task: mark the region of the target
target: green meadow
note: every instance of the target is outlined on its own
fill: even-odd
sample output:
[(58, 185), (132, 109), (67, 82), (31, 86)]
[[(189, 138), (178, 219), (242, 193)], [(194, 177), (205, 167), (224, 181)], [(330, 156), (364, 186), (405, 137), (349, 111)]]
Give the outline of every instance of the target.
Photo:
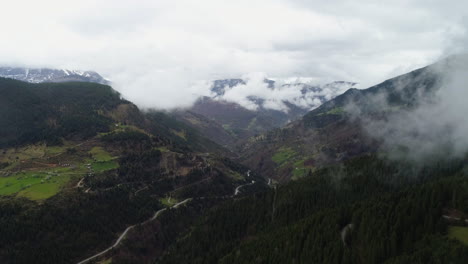
[(68, 171), (62, 170), (57, 171), (43, 171), (39, 172), (35, 171), (31, 172), (22, 172), (6, 177), (0, 177), (0, 195), (16, 195), (28, 198), (32, 200), (44, 200), (58, 193), (70, 180), (73, 174)]
[(465, 245), (468, 246), (468, 227), (451, 226), (448, 230), (448, 236), (459, 241)]
[(118, 162), (116, 161), (116, 157), (112, 156), (101, 147), (93, 147), (89, 152), (92, 156), (96, 162), (92, 162), (91, 166), (94, 171), (97, 172), (101, 172), (109, 170), (118, 168)]
[(289, 161), (298, 154), (291, 148), (281, 148), (272, 156), (272, 160), (277, 164), (281, 166), (282, 165)]
[(101, 162), (105, 162), (114, 159), (114, 157), (113, 157), (101, 147), (93, 147), (89, 152), (96, 161)]
[(110, 160), (108, 161), (101, 161), (95, 162), (91, 164), (92, 169), (96, 172), (101, 172), (118, 168), (119, 166), (118, 162), (114, 160)]

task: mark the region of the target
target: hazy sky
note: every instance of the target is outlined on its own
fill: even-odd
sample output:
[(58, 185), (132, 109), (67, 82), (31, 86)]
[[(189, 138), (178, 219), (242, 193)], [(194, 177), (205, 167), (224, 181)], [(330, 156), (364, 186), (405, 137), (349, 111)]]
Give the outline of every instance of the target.
[(313, 77), (320, 81), (341, 80), (359, 82), (362, 88), (435, 61), (445, 54), (460, 50), (465, 39), (468, 9), (468, 0), (430, 0), (402, 1), (348, 0), (241, 0), (231, 1), (209, 0), (82, 0), (78, 1), (54, 0), (16, 0), (3, 2), (0, 20), (0, 64), (7, 65), (95, 70), (113, 81), (115, 87), (128, 99), (144, 107), (167, 108), (191, 104), (196, 95), (207, 93), (206, 80), (241, 76), (246, 74), (261, 73), (267, 76), (281, 78), (294, 76)]

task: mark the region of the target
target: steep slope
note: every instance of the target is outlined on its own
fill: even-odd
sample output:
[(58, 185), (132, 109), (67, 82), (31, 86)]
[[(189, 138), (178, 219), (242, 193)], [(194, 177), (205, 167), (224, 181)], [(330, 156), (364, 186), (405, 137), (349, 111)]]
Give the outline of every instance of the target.
[(235, 145), (237, 140), (237, 135), (233, 132), (228, 130), (217, 122), (204, 116), (205, 115), (198, 114), (188, 110), (181, 110), (179, 111), (175, 111), (171, 113), (176, 119), (184, 123), (200, 132), (204, 136), (223, 146), (229, 147)]
[(117, 250), (112, 256), (112, 263), (287, 263), (291, 262), (302, 263), (435, 263), (448, 261), (452, 263), (464, 263), (468, 256), (468, 248), (458, 241), (450, 239), (446, 234), (452, 227), (465, 225), (442, 216), (450, 211), (458, 211), (460, 216), (467, 215), (468, 205), (466, 200), (468, 196), (466, 158), (436, 165), (430, 165), (421, 170), (414, 170), (414, 166), (380, 159), (372, 154), (351, 159), (338, 165), (319, 170), (305, 178), (239, 199), (229, 200), (207, 211), (203, 215), (197, 214), (196, 208), (202, 208), (206, 200), (194, 200), (183, 210), (174, 211), (154, 225), (140, 228), (133, 233), (128, 244)]
[[(190, 111), (203, 116), (217, 123), (221, 126), (236, 139), (244, 139), (249, 137), (272, 129), (279, 126), (281, 122), (277, 121), (277, 119), (281, 119), (283, 121), (285, 114), (279, 111), (274, 111), (277, 115), (269, 113), (271, 112), (266, 113), (249, 110), (235, 103), (223, 101), (214, 100), (210, 98), (202, 98), (196, 102), (194, 106), (190, 110)], [(272, 118), (273, 115), (277, 118)]]
[[(222, 156), (223, 149), (166, 113), (157, 112), (141, 113), (136, 106), (119, 98), (110, 87), (94, 84), (87, 92), (97, 95), (90, 99), (76, 87), (77, 83), (32, 85), (10, 80), (0, 96), (4, 102), (14, 98), (9, 91), (17, 89), (21, 97), (6, 109), (4, 121), (21, 131), (29, 124), (43, 135), (51, 128), (56, 141), (45, 137), (29, 137), (20, 144), (12, 131), (3, 132), (10, 137), (0, 151), (0, 227), (0, 251), (1, 263), (180, 263), (465, 263), (468, 258), (468, 248), (463, 244), (468, 212), (468, 148), (461, 144), (464, 155), (443, 157), (439, 155), (428, 163), (417, 163), (412, 160), (388, 159), (381, 149), (383, 139), (370, 136), (368, 122), (389, 121), (393, 115), (419, 109), (422, 104), (433, 101), (444, 80), (435, 67), (448, 67), (444, 62), (393, 79), (363, 91), (352, 89), (284, 128), (254, 138), (241, 153), (245, 163), (254, 165), (263, 175)], [(11, 115), (26, 117), (31, 110), (56, 118), (58, 122), (49, 122), (39, 114), (38, 122), (17, 122)], [(68, 116), (79, 116), (86, 113), (91, 116), (91, 122), (78, 126), (61, 120)], [(209, 122), (193, 114), (186, 117), (195, 122)], [(95, 120), (105, 120), (107, 126), (101, 126)], [(403, 148), (402, 153), (415, 150)], [(294, 176), (298, 181), (288, 181)]]
[[(289, 122), (300, 118), (311, 109), (336, 96), (357, 84), (348, 82), (335, 82), (324, 85), (313, 85), (297, 82), (277, 82), (266, 79), (259, 83), (250, 80), (234, 79), (214, 80), (211, 90), (212, 94), (201, 98), (185, 113), (177, 111), (175, 117), (209, 136), (217, 143), (233, 148), (251, 137), (282, 126)], [(193, 113), (213, 121), (211, 122), (193, 122), (194, 118)], [(227, 134), (218, 130), (219, 125), (226, 130)]]
[(255, 178), (259, 189), (266, 185), (263, 180), (246, 168), (223, 157), (224, 149), (165, 114), (157, 112), (143, 113), (134, 105), (124, 100), (109, 86), (91, 83), (55, 83), (33, 84), (0, 78), (0, 114), (2, 142), (0, 149), (0, 225), (8, 228), (0, 228), (0, 263), (75, 263), (104, 249), (128, 227), (148, 220), (157, 211), (186, 199), (200, 197), (230, 197), (239, 186), (249, 183)]
[(84, 138), (94, 135), (98, 132), (104, 132), (108, 130), (112, 120), (102, 114), (126, 102), (120, 99), (120, 95), (109, 87), (90, 83), (44, 84), (31, 84), (9, 79), (0, 78), (0, 120), (1, 132), (0, 147), (32, 143), (43, 140), (55, 143), (59, 143), (61, 136)]
[(245, 164), (254, 168), (263, 175), (274, 175), (278, 181), (287, 181), (292, 178), (297, 179), (316, 169), (328, 164), (332, 164), (364, 153), (375, 152), (382, 143), (383, 138), (372, 136), (379, 128), (369, 124), (379, 124), (378, 121), (384, 121), (395, 115), (411, 111), (416, 108), (422, 103), (431, 101), (435, 93), (441, 86), (443, 77), (439, 70), (442, 67), (447, 67), (451, 62), (451, 58), (441, 62), (386, 81), (373, 87), (364, 90), (350, 89), (343, 94), (325, 103), (318, 108), (306, 114), (303, 118), (284, 127), (253, 138), (244, 146), (242, 159)]
[[(432, 162), (415, 162), (409, 159), (393, 159), (381, 150), (382, 142), (370, 135), (367, 122), (390, 121), (393, 115), (412, 112), (428, 102), (433, 102), (445, 80), (436, 67), (451, 67), (445, 61), (390, 80), (364, 91), (352, 90), (311, 112), (302, 119), (283, 129), (261, 136), (246, 146), (247, 158), (259, 155), (264, 175), (289, 183), (279, 185), (269, 180), (270, 189), (237, 199), (231, 199), (202, 213), (197, 213), (207, 203), (206, 199), (194, 200), (182, 210), (174, 211), (153, 225), (139, 228), (129, 238), (129, 242), (111, 255), (113, 263), (343, 263), (465, 263), (468, 258), (468, 248), (463, 244), (468, 212), (467, 147), (461, 156), (436, 155)], [(301, 175), (294, 175), (293, 165), (302, 168)], [(266, 161), (267, 157), (272, 163), (270, 172)], [(288, 182), (291, 176), (296, 176), (297, 181)], [(402, 151), (417, 152), (416, 148)]]
[(191, 128), (161, 112), (142, 113), (135, 105), (121, 98), (119, 93), (114, 90), (109, 86), (91, 83), (76, 82), (66, 83), (54, 83), (32, 84), (0, 77), (0, 127), (0, 147), (16, 146), (44, 141), (50, 144), (60, 144), (63, 139), (83, 140), (94, 136), (98, 133), (108, 132), (120, 123), (137, 126), (163, 137), (172, 142), (178, 142), (183, 145), (189, 145), (193, 150), (204, 152), (210, 151), (228, 153), (224, 149), (200, 135)]

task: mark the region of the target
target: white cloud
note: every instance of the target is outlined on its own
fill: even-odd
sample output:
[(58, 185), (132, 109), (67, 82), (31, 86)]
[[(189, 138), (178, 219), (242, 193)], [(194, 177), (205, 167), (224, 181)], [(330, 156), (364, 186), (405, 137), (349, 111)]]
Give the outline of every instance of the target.
[[(398, 108), (394, 104), (396, 97), (389, 94), (391, 90), (387, 89), (375, 90), (371, 93), (367, 93), (364, 100), (358, 103), (350, 101), (345, 110), (361, 121), (366, 132), (381, 143), (381, 154), (393, 159), (428, 163), (441, 160), (441, 158), (458, 158), (463, 157), (467, 154), (468, 146), (468, 105), (466, 101), (468, 94), (468, 54), (449, 57), (427, 68), (417, 74), (402, 76), (385, 84), (395, 86), (396, 91), (401, 91), (400, 97), (409, 104), (407, 108), (400, 102)], [(376, 116), (374, 110), (385, 111), (385, 118), (378, 114)]]
[(271, 79), (264, 73), (250, 73), (241, 77), (244, 82), (233, 87), (224, 86), (224, 94), (220, 95), (211, 92), (210, 96), (219, 100), (236, 103), (250, 110), (254, 111), (262, 108), (288, 112), (290, 109), (286, 102), (306, 110), (311, 110), (323, 103), (323, 98), (329, 100), (344, 92), (355, 85), (354, 83), (342, 83), (320, 84), (313, 78), (288, 78), (284, 79), (278, 78), (270, 78), (275, 81), (271, 86), (264, 80)]
[[(68, 1), (46, 0), (41, 1), (25, 0), (3, 2), (0, 20), (0, 34), (4, 37), (0, 45), (0, 64), (58, 67), (98, 71), (113, 81), (116, 88), (127, 98), (144, 107), (167, 108), (190, 105), (198, 94), (208, 94), (208, 85), (200, 85), (199, 81), (217, 78), (239, 77), (246, 73), (259, 72), (283, 78), (291, 76), (309, 76), (322, 81), (343, 80), (360, 82), (363, 88), (392, 76), (432, 62), (448, 49), (457, 50), (447, 39), (458, 39), (466, 33), (462, 18), (468, 13), (468, 3), (464, 1), (403, 1), (364, 1), (332, 0), (328, 1), (272, 0), (240, 0), (236, 1), (194, 0), (165, 1), (161, 0), (99, 0)], [(272, 107), (283, 107), (278, 104), (267, 102)], [(293, 93), (298, 91), (277, 91), (281, 93)]]

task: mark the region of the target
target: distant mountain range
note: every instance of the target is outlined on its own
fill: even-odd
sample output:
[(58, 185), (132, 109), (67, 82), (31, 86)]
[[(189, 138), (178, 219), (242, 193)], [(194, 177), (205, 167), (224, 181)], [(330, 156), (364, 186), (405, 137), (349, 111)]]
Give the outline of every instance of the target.
[[(290, 122), (301, 118), (308, 112), (318, 107), (325, 102), (334, 98), (357, 84), (353, 82), (338, 81), (322, 85), (312, 84), (299, 79), (293, 81), (276, 79), (263, 79), (255, 80), (239, 78), (235, 79), (223, 79), (213, 81), (210, 91), (210, 95), (199, 98), (193, 106), (189, 109), (173, 111), (172, 115), (180, 121), (204, 134), (220, 145), (233, 149), (244, 143), (251, 137), (285, 125)], [(85, 82), (103, 84), (110, 84), (110, 82), (99, 74), (93, 71), (84, 71), (60, 69), (40, 68), (0, 67), (0, 77), (10, 78), (31, 83)]]
[(84, 71), (61, 69), (37, 68), (6, 67), (0, 67), (0, 77), (9, 78), (28, 82), (33, 83), (56, 82), (69, 82), (71, 81), (88, 82), (103, 84), (110, 84), (110, 82), (97, 73), (93, 71)]
[[(445, 73), (461, 71), (464, 77), (463, 65), (467, 65), (468, 57), (457, 56), (449, 58), (434, 64), (385, 81), (367, 89), (351, 89), (306, 114), (301, 118), (285, 126), (251, 138), (242, 150), (244, 163), (263, 175), (275, 175), (278, 181), (287, 181), (304, 177), (311, 171), (369, 153), (381, 151), (388, 155), (403, 157), (406, 161), (411, 153), (419, 153), (418, 148), (425, 147), (425, 151), (429, 152), (427, 145), (435, 144), (441, 147), (438, 154), (433, 153), (434, 157), (449, 156), (455, 152), (449, 137), (458, 124), (456, 122), (446, 123), (452, 114), (444, 116), (444, 120), (437, 120), (436, 116), (426, 120), (429, 110), (434, 109), (436, 102), (440, 105), (440, 98), (435, 99), (435, 95), (441, 95), (452, 92), (446, 88), (442, 93), (443, 84), (447, 82)], [(446, 126), (430, 126), (426, 123), (445, 122)], [(440, 115), (441, 111), (433, 110), (429, 113), (435, 112), (434, 116)], [(435, 138), (433, 143), (428, 142), (427, 138)], [(385, 150), (380, 149), (385, 143)], [(418, 140), (421, 136), (425, 140)]]
[[(253, 136), (284, 125), (300, 118), (308, 112), (349, 89), (355, 87), (357, 83), (340, 81), (330, 83), (323, 85), (315, 85), (299, 82), (290, 82), (265, 79), (259, 83), (251, 84), (249, 80), (237, 79), (225, 79), (223, 80), (214, 80), (211, 89), (211, 95), (200, 98), (193, 106), (186, 111), (176, 111), (175, 114), (178, 119), (196, 128), (219, 144), (231, 147)], [(225, 133), (219, 133), (220, 127), (224, 128)]]
[[(263, 82), (251, 84), (250, 80), (236, 79), (214, 80), (211, 89), (212, 94), (209, 98), (221, 101), (233, 102), (252, 110), (275, 110), (287, 113), (293, 112), (299, 108), (304, 112), (309, 111), (319, 106), (323, 103), (341, 94), (347, 90), (356, 86), (356, 82), (337, 81), (321, 85), (302, 82), (298, 80), (293, 81), (264, 79)], [(245, 90), (235, 97), (229, 95), (239, 89)], [(244, 99), (249, 102), (247, 107), (242, 99)], [(289, 116), (295, 117), (294, 113)]]

